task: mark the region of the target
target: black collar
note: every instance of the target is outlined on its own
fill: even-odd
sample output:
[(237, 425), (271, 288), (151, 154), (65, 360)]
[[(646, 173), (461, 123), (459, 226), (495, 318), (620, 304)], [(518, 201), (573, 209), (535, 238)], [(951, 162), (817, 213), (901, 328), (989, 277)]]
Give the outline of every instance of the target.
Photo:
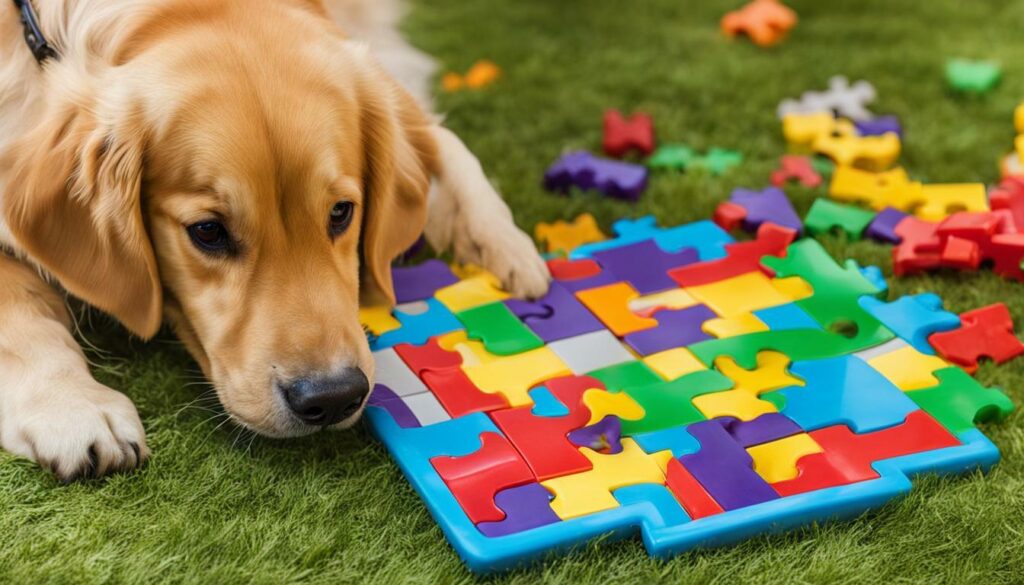
[(37, 62), (42, 64), (49, 59), (58, 59), (58, 54), (46, 39), (39, 25), (38, 18), (30, 0), (13, 0), (15, 6), (19, 11), (24, 33), (25, 40)]

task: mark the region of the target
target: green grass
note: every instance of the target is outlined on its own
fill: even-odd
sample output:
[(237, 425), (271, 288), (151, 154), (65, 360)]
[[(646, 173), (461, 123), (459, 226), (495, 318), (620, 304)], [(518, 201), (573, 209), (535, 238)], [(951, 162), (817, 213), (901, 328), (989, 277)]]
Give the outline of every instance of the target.
[[(915, 177), (930, 181), (995, 181), (997, 160), (1013, 142), (1012, 109), (1024, 93), (1024, 3), (1007, 1), (792, 1), (802, 20), (787, 43), (769, 51), (721, 37), (717, 19), (739, 2), (660, 0), (433, 0), (419, 2), (405, 25), (415, 42), (452, 69), (463, 71), (477, 58), (487, 57), (502, 65), (507, 75), (490, 90), (441, 97), (448, 125), (465, 139), (510, 202), (522, 227), (591, 210), (606, 228), (617, 217), (655, 213), (665, 225), (706, 218), (734, 186), (762, 186), (784, 148), (774, 110), (780, 99), (820, 86), (834, 73), (874, 82), (880, 95), (875, 111), (898, 114), (907, 129), (903, 162)], [(225, 425), (202, 395), (193, 363), (167, 333), (152, 343), (129, 342), (121, 329), (95, 318), (81, 338), (104, 349), (90, 351), (98, 379), (131, 395), (140, 409), (155, 456), (142, 472), (64, 487), (29, 462), (0, 454), (0, 582), (396, 582), (446, 583), (472, 580), (386, 452), (363, 429), (284, 442), (253, 438)], [(1024, 420), (1019, 412), (986, 430), (1003, 451), (1004, 460), (989, 476), (922, 480), (911, 495), (857, 521), (815, 527), (717, 549), (687, 553), (667, 562), (648, 559), (638, 539), (593, 546), (574, 555), (496, 579), (501, 582), (912, 582), (1020, 582), (1024, 571)], [(651, 112), (662, 141), (682, 141), (702, 150), (714, 145), (742, 150), (746, 163), (720, 179), (699, 173), (658, 177), (637, 206), (581, 194), (561, 199), (539, 189), (540, 173), (564, 148), (598, 148), (601, 112), (608, 107)], [(895, 281), (894, 294), (936, 290), (956, 312), (1002, 300), (1024, 324), (1024, 297), (1019, 286), (988, 274), (944, 274)], [(945, 60), (957, 56), (1000, 60), (1005, 72), (1003, 84), (989, 96), (968, 99), (949, 94), (942, 79)], [(1024, 359), (1001, 367), (985, 365), (977, 375), (984, 383), (1002, 385), (1018, 404), (1023, 399)], [(891, 269), (887, 247), (826, 237), (831, 253)], [(802, 212), (819, 192), (791, 189)]]

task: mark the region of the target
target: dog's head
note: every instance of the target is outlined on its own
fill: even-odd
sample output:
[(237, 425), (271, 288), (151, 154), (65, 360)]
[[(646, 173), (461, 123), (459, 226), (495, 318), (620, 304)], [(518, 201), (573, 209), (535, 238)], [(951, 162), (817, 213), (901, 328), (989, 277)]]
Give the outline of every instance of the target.
[(5, 164), (10, 180), (3, 198), (5, 219), (21, 247), (70, 292), (119, 319), (128, 329), (145, 338), (155, 335), (165, 315), (213, 383), (226, 410), (243, 425), (269, 436), (292, 436), (354, 421), (368, 394), (374, 364), (357, 314), (360, 298), (393, 299), (389, 263), (418, 237), (425, 221), (427, 191), (435, 157), (429, 119), (360, 46), (344, 40), (316, 10), (300, 4), (229, 2), (171, 4), (166, 13), (148, 15), (110, 47), (109, 66), (90, 72), (59, 63), (48, 74), (54, 82), (45, 121), (21, 141)]

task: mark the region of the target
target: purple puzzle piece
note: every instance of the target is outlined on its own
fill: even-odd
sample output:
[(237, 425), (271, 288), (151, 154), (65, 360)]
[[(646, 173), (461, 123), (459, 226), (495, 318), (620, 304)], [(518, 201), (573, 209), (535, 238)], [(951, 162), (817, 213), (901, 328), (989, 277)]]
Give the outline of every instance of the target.
[(571, 293), (616, 283), (619, 282), (618, 278), (609, 271), (604, 271), (595, 275), (573, 280), (559, 279), (555, 279), (555, 282), (559, 284)]
[(896, 233), (896, 228), (904, 219), (908, 217), (907, 213), (891, 207), (887, 207), (877, 214), (866, 229), (865, 236), (883, 242), (895, 244), (899, 244), (902, 238)]
[(551, 284), (547, 294), (533, 302), (516, 299), (505, 300), (506, 306), (532, 331), (546, 343), (560, 340), (601, 330), (605, 328), (599, 320), (575, 298), (574, 294), (557, 281)]
[(417, 265), (406, 267), (392, 267), (392, 275), (397, 303), (404, 303), (428, 299), (433, 296), (439, 289), (457, 283), (458, 279), (443, 261), (432, 259)]
[(530, 483), (523, 485), (505, 489), (495, 494), (494, 501), (497, 507), (504, 511), (506, 516), (503, 520), (494, 522), (481, 522), (477, 526), (481, 533), (488, 537), (497, 537), (524, 531), (561, 521), (550, 506), (551, 495), (540, 483)]
[(678, 288), (678, 283), (668, 276), (668, 270), (694, 263), (699, 261), (699, 254), (695, 248), (684, 248), (677, 252), (671, 253), (665, 252), (652, 240), (646, 240), (633, 244), (594, 252), (593, 257), (605, 271), (609, 271), (620, 280), (629, 283), (642, 295)]
[(368, 405), (379, 407), (387, 411), (398, 425), (402, 428), (406, 428), (421, 427), (420, 423), (411, 410), (400, 397), (396, 393), (386, 386), (377, 383), (368, 400)]
[(704, 305), (698, 305), (682, 309), (663, 309), (652, 315), (660, 324), (656, 327), (628, 334), (624, 337), (624, 341), (643, 357), (665, 350), (682, 347), (712, 338), (702, 330), (703, 322), (718, 317), (711, 309)]
[(599, 158), (585, 151), (575, 151), (563, 155), (545, 172), (543, 184), (547, 190), (567, 193), (572, 185), (584, 190), (595, 189), (612, 198), (637, 201), (647, 185), (648, 172), (645, 166)]
[(881, 135), (887, 133), (895, 133), (902, 139), (902, 130), (901, 125), (897, 117), (893, 115), (888, 115), (867, 120), (857, 121), (854, 122), (857, 132), (863, 136)]
[(679, 460), (720, 506), (728, 511), (780, 498), (774, 489), (753, 470), (753, 460), (744, 448), (736, 442), (721, 424), (713, 419), (692, 424), (685, 428), (701, 444), (701, 449), (696, 453), (680, 456)]
[(732, 191), (730, 198), (731, 202), (746, 209), (747, 214), (743, 221), (743, 230), (755, 234), (762, 223), (769, 222), (795, 230), (798, 234), (803, 232), (803, 225), (786, 194), (778, 187), (768, 187), (760, 191), (738, 188)]
[(742, 421), (733, 417), (724, 417), (713, 419), (722, 425), (725, 429), (739, 445), (745, 448), (773, 441), (801, 433), (803, 429), (793, 421), (780, 413), (767, 413), (749, 421)]
[(593, 425), (572, 431), (568, 435), (568, 440), (576, 446), (589, 448), (593, 450), (609, 454), (613, 454), (621, 452), (623, 448), (621, 442), (621, 418), (610, 414)]

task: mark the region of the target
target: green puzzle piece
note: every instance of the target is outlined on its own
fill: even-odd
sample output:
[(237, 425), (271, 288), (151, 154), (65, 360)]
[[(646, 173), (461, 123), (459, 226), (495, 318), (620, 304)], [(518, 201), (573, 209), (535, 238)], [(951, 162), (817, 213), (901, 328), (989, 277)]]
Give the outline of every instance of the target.
[(835, 228), (841, 229), (852, 240), (859, 240), (867, 227), (875, 217), (874, 213), (853, 206), (836, 203), (827, 199), (819, 198), (813, 204), (804, 221), (807, 232), (811, 235), (817, 235), (830, 232)]
[(705, 168), (714, 176), (720, 175), (730, 168), (737, 166), (742, 162), (743, 158), (741, 152), (713, 147), (702, 157), (698, 157), (691, 162), (692, 166)]
[(946, 64), (946, 79), (950, 86), (957, 91), (979, 93), (985, 93), (993, 89), (999, 82), (1001, 78), (1001, 69), (998, 63), (987, 61), (974, 61), (963, 59), (953, 59)]
[(504, 303), (495, 302), (455, 313), (456, 318), (463, 323), (468, 337), (482, 341), (485, 347), (490, 353), (503, 356), (516, 354), (544, 346), (543, 341), (515, 316)]
[(859, 299), (864, 296), (878, 296), (883, 293), (862, 275), (853, 261), (849, 261), (841, 268), (816, 240), (804, 239), (789, 246), (786, 257), (767, 256), (761, 261), (781, 278), (800, 276), (813, 288), (813, 295), (794, 303), (806, 312), (825, 329), (833, 333), (837, 333), (848, 339), (850, 346), (857, 347), (854, 351), (878, 345), (894, 338), (894, 334), (860, 306)]
[(655, 170), (673, 170), (684, 171), (697, 157), (696, 152), (687, 146), (680, 144), (667, 144), (659, 147), (646, 162), (648, 167)]
[(711, 367), (717, 357), (730, 356), (744, 369), (754, 369), (757, 365), (757, 354), (763, 351), (775, 351), (785, 354), (793, 361), (824, 359), (861, 351), (878, 344), (857, 342), (853, 339), (818, 329), (790, 329), (765, 331), (730, 337), (708, 340), (691, 345), (687, 348), (703, 363)]
[(624, 390), (652, 385), (662, 381), (661, 377), (644, 363), (640, 361), (629, 361), (590, 372), (586, 374), (599, 380), (609, 392), (619, 392)]
[(1008, 415), (1015, 408), (1011, 400), (998, 388), (986, 388), (960, 368), (950, 367), (933, 372), (939, 383), (936, 387), (909, 391), (904, 394), (954, 434), (974, 428), (974, 423), (998, 420)]
[(692, 399), (705, 394), (728, 390), (734, 387), (734, 382), (717, 371), (711, 370), (701, 370), (670, 381), (661, 381), (651, 385), (623, 390), (645, 410), (645, 416), (637, 421), (621, 419), (623, 435), (628, 436), (641, 433), (656, 431), (705, 420), (706, 418), (692, 403)]

